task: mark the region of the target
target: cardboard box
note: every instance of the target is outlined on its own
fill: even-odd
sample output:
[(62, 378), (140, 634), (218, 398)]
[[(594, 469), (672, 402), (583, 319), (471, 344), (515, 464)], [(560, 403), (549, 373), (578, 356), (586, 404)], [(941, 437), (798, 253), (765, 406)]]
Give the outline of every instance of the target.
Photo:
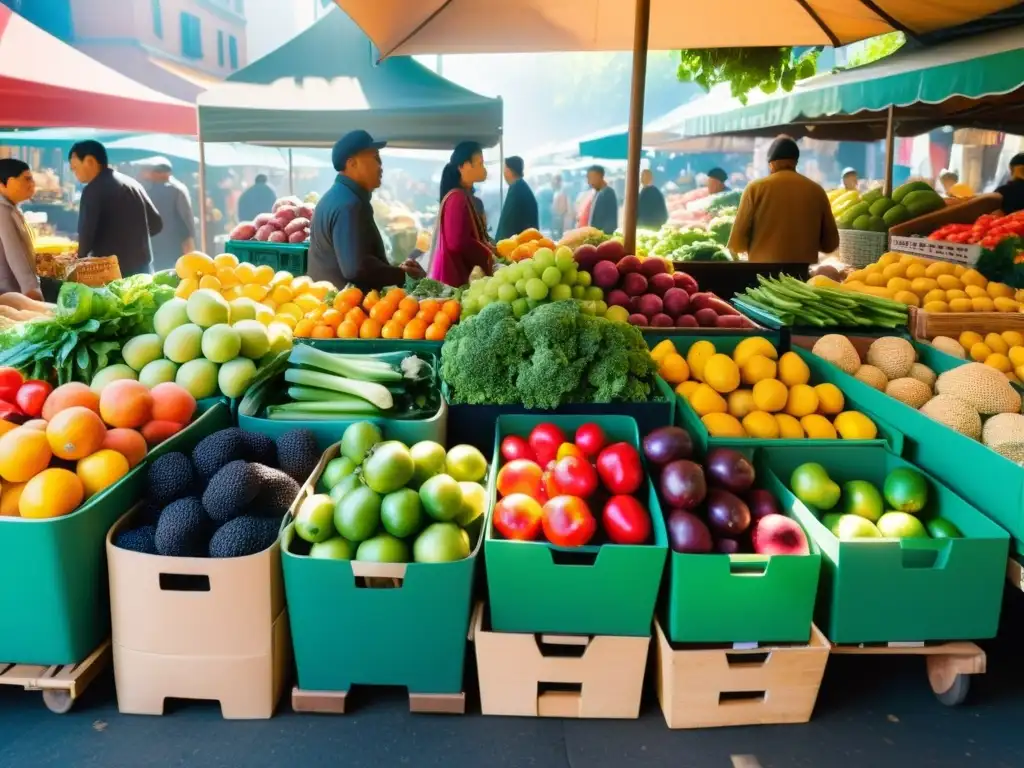
[(477, 604), (473, 620), (473, 638), (475, 642), (482, 715), (634, 719), (638, 717), (651, 637), (616, 636), (544, 635), (493, 632), (487, 623), (483, 604)]
[(771, 646), (742, 650), (730, 648), (673, 648), (656, 618), (658, 696), (668, 728), (679, 729), (766, 724), (801, 723), (810, 721), (829, 655), (829, 643), (814, 625), (809, 645)]
[(270, 717), (280, 695), (284, 672), (290, 657), (279, 543), (258, 554), (240, 558), (176, 558), (143, 554), (118, 548), (111, 543), (120, 530), (130, 525), (135, 511), (127, 514), (111, 528), (107, 538), (115, 676), (120, 712), (161, 715), (163, 698), (219, 699), (226, 717)]

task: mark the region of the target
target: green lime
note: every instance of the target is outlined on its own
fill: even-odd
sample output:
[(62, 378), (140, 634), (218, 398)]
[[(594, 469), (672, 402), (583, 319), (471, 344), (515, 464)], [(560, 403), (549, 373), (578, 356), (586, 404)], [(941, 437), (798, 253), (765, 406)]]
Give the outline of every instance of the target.
[(421, 528), (422, 519), (421, 504), (419, 494), (411, 489), (405, 488), (389, 494), (383, 498), (381, 509), (381, 522), (385, 531), (398, 538), (405, 538), (414, 534)]

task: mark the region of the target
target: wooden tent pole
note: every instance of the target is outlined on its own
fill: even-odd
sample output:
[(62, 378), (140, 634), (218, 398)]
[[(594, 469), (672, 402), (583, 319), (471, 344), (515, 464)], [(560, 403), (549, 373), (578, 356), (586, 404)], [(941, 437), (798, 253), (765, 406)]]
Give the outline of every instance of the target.
[(205, 252), (208, 250), (207, 235), (206, 181), (205, 183), (206, 169), (205, 150), (202, 135), (201, 125), (198, 130), (199, 166), (198, 191), (199, 197), (199, 203), (198, 207), (200, 222), (200, 237), (202, 245), (199, 250)]
[(627, 254), (635, 253), (637, 210), (639, 192), (640, 158), (642, 150), (642, 141), (647, 55), (650, 21), (651, 0), (636, 0), (629, 125), (624, 217), (623, 216), (624, 247)]
[(885, 144), (885, 179), (883, 193), (886, 197), (891, 196), (893, 189), (894, 144), (895, 139), (894, 132), (894, 105), (890, 104), (887, 111), (886, 135)]

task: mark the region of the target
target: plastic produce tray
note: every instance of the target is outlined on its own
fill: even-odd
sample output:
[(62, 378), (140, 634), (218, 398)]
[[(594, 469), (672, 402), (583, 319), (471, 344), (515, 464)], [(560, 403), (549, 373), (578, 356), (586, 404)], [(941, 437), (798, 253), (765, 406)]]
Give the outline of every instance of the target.
[(289, 271), (293, 276), (305, 275), (307, 270), (308, 242), (295, 244), (281, 243), (272, 243), (260, 241), (248, 241), (228, 240), (225, 245), (225, 251), (235, 255), (239, 260), (257, 265), (269, 265), (276, 271)]

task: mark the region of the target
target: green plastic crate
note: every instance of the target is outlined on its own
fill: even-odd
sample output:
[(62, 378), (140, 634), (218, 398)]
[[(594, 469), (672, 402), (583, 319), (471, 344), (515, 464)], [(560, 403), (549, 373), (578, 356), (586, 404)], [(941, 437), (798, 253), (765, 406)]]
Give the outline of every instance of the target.
[(645, 636), (649, 634), (668, 548), (663, 515), (652, 484), (646, 479), (637, 495), (644, 500), (652, 518), (653, 545), (602, 544), (573, 548), (558, 547), (544, 541), (512, 541), (499, 538), (493, 527), (493, 508), (497, 493), (496, 478), (500, 462), (499, 442), (507, 435), (527, 436), (537, 423), (556, 423), (570, 437), (581, 424), (594, 422), (602, 426), (610, 442), (625, 441), (639, 448), (640, 435), (633, 418), (618, 416), (560, 416), (501, 415), (497, 421), (492, 477), (489, 489), (491, 504), (484, 547), (492, 627), (497, 632), (515, 632)]
[(909, 642), (994, 638), (998, 628), (1009, 541), (1006, 533), (967, 502), (929, 475), (929, 501), (924, 512), (947, 518), (963, 532), (964, 539), (880, 539), (840, 541), (818, 520), (817, 514), (798, 500), (787, 487), (794, 468), (806, 462), (820, 462), (839, 485), (857, 479), (870, 481), (880, 489), (889, 471), (914, 465), (879, 447), (842, 445), (826, 452), (807, 447), (781, 447), (762, 450), (757, 457), (762, 483), (778, 497), (784, 509), (808, 530), (813, 549), (821, 553), (823, 565), (819, 591), (817, 624), (834, 643)]
[(241, 261), (257, 265), (269, 265), (276, 271), (284, 270), (295, 276), (306, 275), (309, 242), (295, 244), (283, 243), (274, 243), (259, 241), (246, 241), (228, 240), (225, 245), (225, 252), (233, 254)]
[(375, 354), (405, 351), (422, 354), (435, 354), (439, 361), (443, 342), (439, 341), (392, 339), (342, 339), (303, 339), (303, 342), (315, 348), (332, 353), (355, 354)]
[[(890, 450), (898, 454), (903, 453), (903, 435), (889, 423), (878, 416), (856, 392), (840, 385), (846, 400), (846, 410), (859, 410), (874, 421), (878, 429), (878, 437), (873, 440), (812, 440), (804, 439), (794, 440), (778, 439), (768, 440), (749, 438), (712, 438), (699, 416), (682, 397), (676, 396), (676, 423), (688, 430), (702, 453), (713, 447), (727, 447), (749, 453), (762, 446), (803, 446), (809, 444), (819, 447), (833, 447), (840, 444), (888, 446)], [(685, 357), (691, 345), (700, 340), (712, 341), (718, 352), (731, 355), (737, 345), (747, 337), (739, 336), (719, 336), (713, 337), (691, 336), (684, 342), (673, 337), (678, 352)], [(833, 380), (816, 375), (815, 368), (811, 367), (811, 385)], [(809, 353), (800, 354), (806, 361)], [(780, 357), (785, 350), (779, 349)]]
[[(410, 563), (401, 565), (315, 559), (290, 552), (295, 528), (288, 517), (282, 535), (283, 572), (299, 688), (308, 691), (347, 691), (355, 684), (404, 686), (413, 694), (454, 694), (463, 690), (462, 682), (476, 564), (481, 546), (482, 517), (470, 557), (461, 561), (439, 564)], [(338, 454), (337, 444), (330, 448), (300, 494), (298, 503), (313, 491), (326, 463)], [(399, 588), (366, 588), (362, 583), (365, 577), (391, 578), (402, 574)], [(387, 424), (384, 433), (387, 439), (400, 439)]]
[[(835, 383), (870, 410), (899, 425), (905, 444), (903, 455), (910, 461), (943, 480), (951, 488), (1011, 534), (1018, 551), (1024, 551), (1024, 468), (988, 448), (981, 443), (948, 428), (910, 407), (848, 375), (828, 362), (805, 351), (800, 352), (815, 374)], [(967, 362), (943, 353), (926, 344), (915, 344), (924, 363), (940, 374)]]
[(189, 426), (160, 445), (122, 479), (93, 497), (70, 515), (44, 520), (0, 517), (0, 579), (9, 586), (0, 593), (0, 659), (8, 662), (39, 665), (73, 664), (84, 660), (110, 632), (109, 595), (106, 575), (105, 540), (108, 529), (145, 494), (147, 466), (154, 458), (188, 444), (194, 435), (211, 425), (229, 426), (230, 418), (226, 405), (218, 404), (205, 412)]

